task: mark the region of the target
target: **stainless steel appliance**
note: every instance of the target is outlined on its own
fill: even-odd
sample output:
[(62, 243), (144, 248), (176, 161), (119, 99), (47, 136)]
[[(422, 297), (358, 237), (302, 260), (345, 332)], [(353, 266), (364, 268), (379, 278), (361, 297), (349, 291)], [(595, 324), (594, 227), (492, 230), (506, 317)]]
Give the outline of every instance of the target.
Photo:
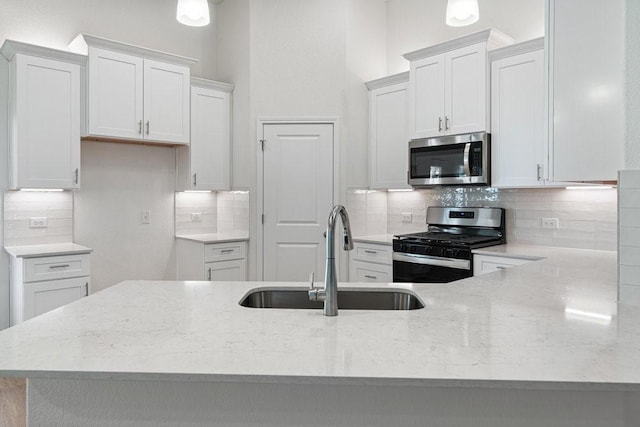
[(409, 142), (409, 160), (408, 183), (415, 187), (450, 185), (490, 185), (490, 135), (485, 132), (432, 138), (417, 139)]
[(478, 248), (506, 243), (505, 220), (505, 210), (500, 208), (427, 207), (427, 231), (394, 236), (393, 243), (393, 282), (445, 283), (473, 276), (473, 257), (471, 251)]

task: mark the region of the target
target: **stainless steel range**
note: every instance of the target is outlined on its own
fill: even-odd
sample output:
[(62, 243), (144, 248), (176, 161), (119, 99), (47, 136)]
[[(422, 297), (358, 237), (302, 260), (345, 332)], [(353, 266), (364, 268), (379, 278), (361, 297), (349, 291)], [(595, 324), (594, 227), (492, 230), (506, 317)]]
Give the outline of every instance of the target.
[(502, 244), (506, 243), (505, 220), (505, 211), (501, 208), (428, 207), (426, 220), (428, 225), (426, 232), (393, 236), (393, 282), (445, 283), (473, 276), (473, 257), (471, 251), (478, 248)]

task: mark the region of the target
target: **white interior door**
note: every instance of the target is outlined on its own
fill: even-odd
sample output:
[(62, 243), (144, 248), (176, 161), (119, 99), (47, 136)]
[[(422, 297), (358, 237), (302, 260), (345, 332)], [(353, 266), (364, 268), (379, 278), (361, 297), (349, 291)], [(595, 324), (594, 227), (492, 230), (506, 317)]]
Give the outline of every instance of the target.
[(323, 235), (333, 203), (334, 164), (333, 159), (333, 124), (263, 124), (264, 151), (263, 156), (263, 210), (264, 214), (263, 243), (263, 278), (267, 281), (307, 281), (310, 272), (315, 272), (317, 280), (323, 280), (324, 274), (325, 239)]

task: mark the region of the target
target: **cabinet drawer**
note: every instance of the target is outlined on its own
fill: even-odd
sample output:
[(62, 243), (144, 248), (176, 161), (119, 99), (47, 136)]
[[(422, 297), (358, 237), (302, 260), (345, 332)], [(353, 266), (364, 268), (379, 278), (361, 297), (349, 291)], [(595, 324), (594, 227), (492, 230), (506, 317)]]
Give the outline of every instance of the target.
[(388, 283), (393, 281), (392, 267), (390, 266), (375, 263), (352, 260), (350, 266), (349, 281), (354, 282), (365, 282), (384, 283)]
[(24, 282), (32, 282), (87, 276), (90, 274), (90, 254), (78, 254), (76, 255), (55, 256), (47, 257), (25, 258), (23, 266)]
[(90, 286), (89, 281), (89, 277), (79, 277), (81, 278), (66, 279), (25, 284), (24, 287), (24, 305), (23, 320), (26, 320), (62, 306), (88, 295)]
[(515, 266), (524, 264), (532, 261), (533, 260), (518, 258), (496, 257), (481, 255), (474, 255), (474, 276), (484, 274), (501, 270)]
[(231, 242), (233, 243), (217, 244), (206, 244), (205, 249), (204, 262), (210, 262), (232, 260), (245, 258), (246, 252), (246, 242)]
[(373, 262), (388, 265), (392, 265), (392, 246), (386, 245), (381, 245), (366, 243), (354, 243), (354, 248), (350, 257), (354, 260), (358, 260), (368, 262)]

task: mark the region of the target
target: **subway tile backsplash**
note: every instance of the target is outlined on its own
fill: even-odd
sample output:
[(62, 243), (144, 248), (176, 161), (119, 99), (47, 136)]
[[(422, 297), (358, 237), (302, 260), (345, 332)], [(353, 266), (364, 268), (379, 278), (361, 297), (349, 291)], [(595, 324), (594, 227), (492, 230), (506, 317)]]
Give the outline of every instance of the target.
[[(569, 190), (562, 188), (534, 189), (504, 189), (473, 187), (446, 187), (440, 189), (418, 190), (407, 192), (366, 191), (353, 189), (348, 192), (347, 202), (355, 233), (362, 235), (379, 234), (401, 234), (425, 230), (426, 224), (426, 206), (479, 206), (506, 208), (507, 241), (517, 243), (587, 249), (617, 250), (617, 192), (612, 189), (586, 190)], [(559, 218), (559, 229), (542, 229), (542, 218)], [(386, 218), (386, 229), (379, 223), (373, 224), (369, 221), (373, 218)], [(411, 221), (403, 222), (403, 214), (411, 214)], [(381, 202), (386, 196), (386, 206)]]
[[(16, 246), (61, 243), (73, 242), (73, 193), (68, 191), (60, 192), (40, 192), (8, 191), (4, 194), (4, 246)], [(30, 219), (35, 217), (47, 217), (47, 228), (30, 228)]]
[[(249, 213), (249, 193), (245, 191), (231, 191), (227, 192), (182, 192), (176, 193), (176, 207), (175, 220), (176, 234), (190, 235), (194, 234), (217, 233), (246, 232), (248, 235)], [(198, 220), (192, 220), (193, 214), (198, 214)]]
[(618, 228), (619, 235), (618, 250), (619, 272), (619, 301), (629, 303), (640, 304), (640, 170), (623, 170), (619, 172), (618, 207)]

